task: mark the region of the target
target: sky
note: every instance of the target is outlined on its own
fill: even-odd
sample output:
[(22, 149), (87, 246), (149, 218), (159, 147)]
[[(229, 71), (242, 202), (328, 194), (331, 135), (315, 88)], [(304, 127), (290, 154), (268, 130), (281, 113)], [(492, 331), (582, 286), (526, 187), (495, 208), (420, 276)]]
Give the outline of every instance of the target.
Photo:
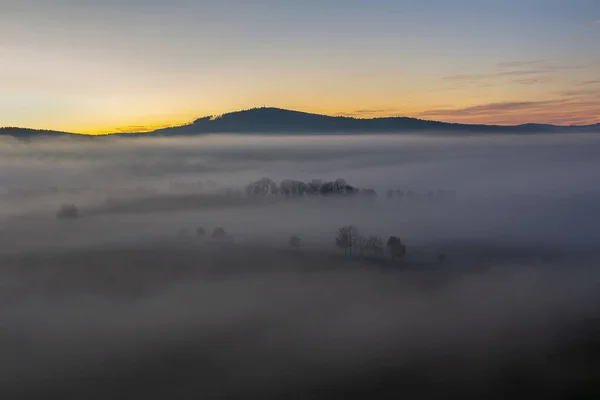
[(198, 117), (266, 105), (334, 115), (348, 115), (358, 117), (399, 116), (468, 123), (517, 124), (523, 123), (584, 124), (600, 123), (600, 0), (279, 0), (0, 0), (0, 125), (90, 133), (141, 131), (188, 122)]

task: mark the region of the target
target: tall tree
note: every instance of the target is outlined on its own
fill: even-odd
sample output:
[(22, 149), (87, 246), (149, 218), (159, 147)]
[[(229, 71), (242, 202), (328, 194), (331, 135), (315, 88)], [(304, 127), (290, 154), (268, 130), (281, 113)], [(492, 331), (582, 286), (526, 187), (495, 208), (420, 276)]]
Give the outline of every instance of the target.
[(336, 238), (336, 245), (339, 247), (344, 249), (346, 255), (352, 256), (352, 249), (355, 244), (357, 234), (357, 230), (353, 225), (349, 225), (339, 229)]
[(407, 251), (406, 250), (406, 246), (402, 243), (401, 239), (395, 236), (391, 236), (388, 240), (387, 242), (387, 246), (389, 249), (392, 260), (395, 260), (397, 258), (401, 258), (405, 256)]
[(366, 251), (373, 255), (379, 256), (383, 253), (384, 245), (383, 240), (378, 236), (370, 236), (367, 240), (365, 247)]
[(355, 238), (355, 246), (356, 248), (359, 252), (361, 257), (363, 257), (368, 242), (368, 238), (367, 237), (360, 234), (357, 234)]

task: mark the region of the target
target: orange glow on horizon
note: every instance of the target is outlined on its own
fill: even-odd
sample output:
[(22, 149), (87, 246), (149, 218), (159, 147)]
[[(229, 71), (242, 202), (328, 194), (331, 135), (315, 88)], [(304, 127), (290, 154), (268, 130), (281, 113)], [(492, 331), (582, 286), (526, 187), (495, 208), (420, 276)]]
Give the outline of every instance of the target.
[[(472, 116), (467, 115), (457, 116), (440, 115), (439, 117), (431, 116), (427, 112), (397, 113), (364, 113), (340, 112), (322, 112), (297, 109), (293, 110), (333, 116), (346, 116), (361, 119), (388, 117), (406, 117), (434, 121), (465, 124), (506, 125), (516, 125), (530, 123), (561, 125), (592, 125), (600, 122), (600, 114), (595, 115), (571, 113), (567, 116), (562, 117), (551, 113), (521, 114), (514, 114), (508, 113), (504, 115)], [(195, 119), (206, 116), (221, 115), (221, 113), (173, 120), (169, 122), (162, 121), (143, 125), (119, 125), (107, 127), (103, 126), (85, 128), (76, 126), (63, 128), (34, 127), (31, 129), (47, 129), (80, 134), (101, 135), (120, 133), (142, 133), (151, 132), (158, 129), (180, 126), (192, 123)]]
[(173, 7), (164, 1), (91, 1), (81, 5), (35, 0), (20, 0), (0, 14), (0, 53), (8, 62), (0, 62), (0, 125), (91, 134), (151, 131), (155, 129), (186, 124), (200, 118), (264, 105), (333, 116), (345, 115), (360, 118), (399, 116), (460, 123), (512, 125), (526, 123), (545, 123), (561, 125), (597, 123), (600, 106), (600, 59), (597, 52), (600, 30), (596, 28), (600, 4), (591, 1), (538, 9), (522, 5), (500, 3), (474, 8), (461, 1), (451, 7), (431, 7), (416, 1), (409, 6), (400, 2), (352, 2), (341, 10), (336, 2), (309, 2), (300, 7), (292, 2), (274, 2), (273, 7), (241, 0), (200, 2), (186, 1), (186, 7)]
[[(545, 108), (536, 108), (535, 103), (522, 105), (521, 109), (504, 111), (500, 110), (487, 110), (485, 114), (478, 114), (470, 109), (477, 109), (477, 106), (461, 108), (446, 108), (439, 110), (427, 110), (393, 111), (389, 109), (367, 108), (344, 112), (328, 110), (321, 108), (312, 108), (277, 107), (291, 110), (333, 116), (347, 116), (361, 119), (385, 117), (406, 117), (453, 123), (501, 125), (516, 125), (528, 123), (535, 123), (559, 125), (588, 125), (600, 123), (600, 114), (596, 114), (597, 107), (595, 103), (554, 104)], [(73, 126), (56, 130), (95, 135), (118, 133), (140, 133), (149, 132), (159, 129), (189, 124), (198, 118), (224, 114), (239, 110), (229, 110), (224, 112), (191, 114), (187, 117), (168, 119), (159, 119), (142, 124), (103, 126)], [(486, 105), (480, 107), (485, 110)]]

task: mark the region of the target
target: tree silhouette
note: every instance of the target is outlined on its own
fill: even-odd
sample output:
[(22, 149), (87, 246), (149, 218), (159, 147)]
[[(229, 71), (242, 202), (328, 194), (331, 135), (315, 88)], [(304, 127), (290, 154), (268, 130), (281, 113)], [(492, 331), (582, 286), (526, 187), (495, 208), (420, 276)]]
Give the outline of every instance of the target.
[(196, 236), (199, 237), (205, 237), (206, 235), (206, 230), (202, 227), (198, 227), (196, 230)]
[(279, 188), (277, 184), (273, 180), (269, 178), (262, 178), (257, 181), (246, 186), (246, 194), (249, 196), (267, 196), (274, 195), (279, 193)]
[(393, 260), (397, 259), (396, 258), (396, 257), (401, 258), (405, 256), (406, 254), (406, 247), (399, 238), (395, 236), (391, 236), (388, 240), (387, 243), (387, 247), (389, 248), (392, 259)]
[(323, 196), (342, 195), (353, 195), (359, 193), (359, 189), (347, 184), (344, 179), (338, 179), (333, 182), (328, 182), (322, 183), (318, 190), (319, 195)]
[(371, 254), (372, 255), (380, 256), (383, 252), (384, 246), (383, 240), (378, 236), (370, 236), (367, 240), (366, 244), (365, 245), (365, 250)]
[(308, 195), (315, 196), (319, 194), (321, 186), (322, 186), (322, 181), (317, 179), (313, 179), (312, 181), (307, 184), (306, 192)]
[(363, 257), (366, 246), (368, 242), (368, 238), (364, 236), (357, 233), (355, 237), (354, 245), (358, 250), (360, 254), (361, 257)]
[(281, 182), (279, 187), (280, 193), (284, 196), (289, 197), (293, 197), (304, 196), (308, 189), (308, 185), (302, 181), (290, 180), (289, 179)]
[(338, 230), (338, 234), (336, 238), (336, 245), (339, 247), (344, 249), (345, 255), (349, 255), (352, 256), (352, 248), (355, 243), (355, 239), (357, 231), (355, 227), (351, 225), (343, 227)]

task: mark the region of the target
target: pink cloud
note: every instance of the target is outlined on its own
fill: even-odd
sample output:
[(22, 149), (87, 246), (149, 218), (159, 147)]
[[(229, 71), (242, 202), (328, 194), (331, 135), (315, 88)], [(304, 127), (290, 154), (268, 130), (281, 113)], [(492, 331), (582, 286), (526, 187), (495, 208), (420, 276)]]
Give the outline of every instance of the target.
[(549, 123), (561, 125), (582, 124), (592, 124), (597, 122), (600, 100), (593, 98), (565, 98), (556, 100), (490, 103), (455, 109), (434, 109), (423, 112), (418, 116), (422, 118), (440, 120), (449, 122), (494, 124), (505, 125), (512, 125), (524, 123)]

